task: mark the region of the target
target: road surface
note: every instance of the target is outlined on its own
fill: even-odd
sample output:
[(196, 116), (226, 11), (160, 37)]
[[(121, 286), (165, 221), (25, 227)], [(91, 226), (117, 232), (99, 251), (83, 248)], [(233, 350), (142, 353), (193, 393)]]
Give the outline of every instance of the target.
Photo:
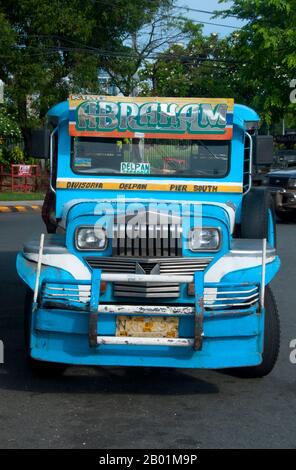
[(278, 224), (278, 247), (282, 262), (282, 269), (272, 286), (277, 299), (282, 321), (282, 345), (279, 360), (273, 372), (264, 379), (239, 379), (221, 372), (193, 370), (107, 368), (69, 368), (63, 377), (56, 379), (38, 379), (31, 376), (25, 365), (23, 337), (23, 299), (25, 290), (15, 271), (15, 257), (23, 242), (43, 229), (39, 213), (10, 213), (0, 215), (0, 338), (5, 344), (5, 362), (0, 367), (0, 448), (181, 448), (296, 448), (296, 365), (289, 363), (290, 341), (296, 337), (296, 224)]

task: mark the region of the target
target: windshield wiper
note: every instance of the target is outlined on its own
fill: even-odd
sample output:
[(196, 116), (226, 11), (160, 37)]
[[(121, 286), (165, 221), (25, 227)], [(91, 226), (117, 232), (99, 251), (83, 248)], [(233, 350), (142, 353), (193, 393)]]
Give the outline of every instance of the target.
[(208, 152), (210, 155), (214, 157), (214, 159), (219, 159), (219, 157), (213, 153), (210, 149), (202, 140), (201, 140), (196, 141), (204, 147), (202, 148), (205, 148)]

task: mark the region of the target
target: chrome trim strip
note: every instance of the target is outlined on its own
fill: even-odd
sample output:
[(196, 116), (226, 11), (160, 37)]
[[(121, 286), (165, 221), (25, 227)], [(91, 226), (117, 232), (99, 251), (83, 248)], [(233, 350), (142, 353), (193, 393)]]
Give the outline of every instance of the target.
[(191, 346), (192, 347), (194, 343), (194, 339), (180, 338), (158, 338), (152, 337), (154, 338), (141, 337), (105, 336), (97, 336), (97, 345), (132, 345), (159, 346), (163, 346), (170, 347), (168, 346), (179, 347), (187, 347)]
[(176, 283), (191, 283), (194, 279), (193, 275), (189, 276), (185, 275), (181, 276), (169, 275), (145, 275), (118, 273), (104, 273), (103, 271), (101, 278), (103, 281), (110, 282), (118, 282), (122, 281), (127, 282), (141, 282), (145, 283), (149, 282), (158, 283), (165, 283), (169, 284)]
[(171, 315), (175, 316), (176, 315), (180, 316), (185, 315), (194, 315), (195, 307), (172, 306), (168, 306), (140, 305), (124, 305), (112, 304), (114, 305), (106, 304), (100, 304), (98, 311), (100, 313), (118, 314), (127, 315), (151, 315), (162, 316)]

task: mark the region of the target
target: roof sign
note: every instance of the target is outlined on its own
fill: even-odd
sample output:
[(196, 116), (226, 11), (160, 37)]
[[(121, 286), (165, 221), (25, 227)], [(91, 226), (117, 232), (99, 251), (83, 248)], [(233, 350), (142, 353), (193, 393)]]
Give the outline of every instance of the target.
[(189, 139), (216, 139), (227, 140), (232, 138), (233, 108), (233, 99), (181, 98), (93, 96), (89, 95), (79, 96), (72, 95), (69, 99), (70, 114), (69, 119), (69, 133), (73, 136), (130, 137)]

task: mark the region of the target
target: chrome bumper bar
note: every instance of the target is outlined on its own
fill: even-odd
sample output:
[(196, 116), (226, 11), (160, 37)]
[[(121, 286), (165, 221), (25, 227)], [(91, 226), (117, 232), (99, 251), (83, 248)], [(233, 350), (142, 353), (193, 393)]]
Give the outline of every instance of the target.
[(189, 283), (194, 282), (194, 275), (169, 275), (157, 274), (153, 275), (149, 274), (137, 274), (115, 273), (105, 273), (103, 272), (101, 276), (101, 281), (112, 282), (119, 282), (117, 281), (128, 282), (159, 283), (163, 284), (176, 283)]
[(167, 338), (145, 337), (136, 337), (114, 336), (97, 336), (97, 345), (129, 345), (150, 346), (185, 347), (194, 346), (194, 339), (180, 338)]

